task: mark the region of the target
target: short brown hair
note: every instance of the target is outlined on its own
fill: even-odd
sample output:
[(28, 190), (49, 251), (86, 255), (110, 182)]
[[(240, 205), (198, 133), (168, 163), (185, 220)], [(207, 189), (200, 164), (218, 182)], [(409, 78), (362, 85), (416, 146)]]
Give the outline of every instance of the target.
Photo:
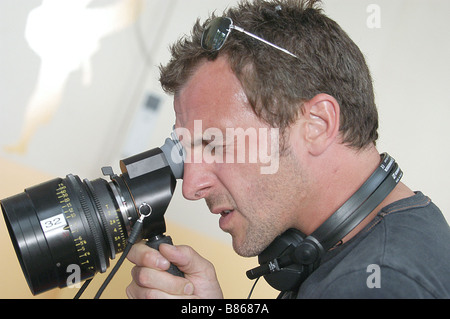
[(203, 60), (214, 60), (220, 55), (227, 56), (231, 67), (240, 81), (251, 105), (257, 115), (271, 125), (283, 130), (294, 122), (299, 114), (299, 105), (320, 93), (326, 93), (334, 97), (341, 106), (340, 129), (345, 144), (359, 149), (377, 141), (378, 117), (375, 103), (371, 76), (363, 55), (356, 45), (336, 22), (324, 15), (316, 0), (276, 0), (268, 1), (260, 0), (248, 1), (244, 0), (235, 7), (227, 10), (223, 15), (231, 18), (234, 24), (298, 55), (298, 60), (237, 31), (232, 31), (225, 44), (219, 52), (209, 52), (201, 48), (201, 36), (204, 29), (214, 14), (202, 24), (198, 19), (194, 26), (190, 37), (181, 38), (171, 47), (172, 57), (168, 65), (160, 67), (161, 74), (160, 81), (164, 91), (175, 94), (180, 90)]

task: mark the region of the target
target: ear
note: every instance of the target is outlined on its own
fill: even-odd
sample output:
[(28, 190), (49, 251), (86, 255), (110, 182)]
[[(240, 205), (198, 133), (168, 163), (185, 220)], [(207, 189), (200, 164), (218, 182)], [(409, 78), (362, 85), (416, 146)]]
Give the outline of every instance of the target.
[(310, 153), (316, 156), (322, 154), (336, 139), (339, 133), (340, 115), (340, 107), (336, 99), (329, 95), (321, 93), (303, 104), (302, 111), (302, 116), (304, 123), (304, 136), (306, 144)]

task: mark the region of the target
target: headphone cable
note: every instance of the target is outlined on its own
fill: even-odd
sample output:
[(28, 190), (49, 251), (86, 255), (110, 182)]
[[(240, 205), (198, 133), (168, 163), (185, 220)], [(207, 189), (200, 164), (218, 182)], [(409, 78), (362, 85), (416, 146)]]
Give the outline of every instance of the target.
[(253, 285), (252, 286), (252, 287), (248, 296), (247, 299), (251, 299), (251, 296), (257, 283), (261, 277), (260, 275), (259, 277), (257, 277)]
[[(99, 299), (101, 295), (116, 273), (122, 264), (131, 248), (136, 242), (138, 238), (141, 233), (143, 226), (143, 219), (151, 214), (145, 215), (141, 214), (140, 218), (137, 221), (132, 229), (131, 233), (128, 239), (128, 243), (124, 251), (116, 264), (108, 276), (104, 281), (102, 285), (98, 290), (94, 298), (95, 299)], [(75, 296), (74, 299), (79, 299), (87, 287), (91, 283), (92, 278), (87, 280), (83, 285), (79, 291)]]

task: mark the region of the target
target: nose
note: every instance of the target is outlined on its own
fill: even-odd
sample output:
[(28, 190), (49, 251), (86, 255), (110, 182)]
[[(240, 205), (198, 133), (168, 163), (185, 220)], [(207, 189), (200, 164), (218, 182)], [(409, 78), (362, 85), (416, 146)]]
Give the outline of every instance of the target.
[(203, 163), (184, 163), (184, 171), (182, 189), (182, 193), (185, 198), (189, 200), (198, 200), (207, 197), (211, 190), (214, 184), (214, 176), (208, 168), (209, 164)]

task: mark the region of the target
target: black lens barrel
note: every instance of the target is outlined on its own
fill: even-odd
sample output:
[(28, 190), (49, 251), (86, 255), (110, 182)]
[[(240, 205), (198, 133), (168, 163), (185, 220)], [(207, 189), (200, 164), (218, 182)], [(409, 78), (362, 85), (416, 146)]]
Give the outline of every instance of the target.
[[(68, 227), (69, 219), (73, 220), (72, 225), (81, 224), (82, 220), (74, 221), (80, 214), (72, 215), (72, 209), (74, 213), (77, 207), (73, 195), (68, 188), (69, 181), (58, 178), (27, 189), (24, 192), (2, 201), (2, 208), (7, 226), (20, 263), (33, 295), (53, 288), (66, 286), (67, 266), (71, 264), (81, 264), (74, 243), (75, 236)], [(79, 246), (85, 245), (83, 241)]]
[(156, 148), (128, 158), (121, 161), (122, 176), (115, 175), (112, 168), (106, 167), (101, 170), (112, 180), (97, 179), (81, 181), (78, 176), (70, 174), (63, 178), (57, 178), (26, 189), (21, 193), (2, 200), (0, 203), (12, 242), (31, 292), (37, 294), (57, 287), (61, 288), (91, 278), (98, 272), (105, 272), (109, 266), (110, 260), (124, 250), (133, 225), (138, 219), (141, 212), (146, 216), (140, 236), (150, 240), (163, 234), (166, 230), (164, 214), (172, 197), (176, 184), (176, 178), (181, 178), (183, 173), (183, 154), (179, 152), (176, 142), (167, 138), (162, 148)]
[[(110, 186), (105, 180), (98, 179), (91, 182), (85, 179), (84, 184), (78, 176), (68, 174), (66, 178), (58, 178), (27, 189), (22, 193), (2, 200), (2, 208), (8, 229), (21, 266), (31, 290), (34, 295), (56, 287), (64, 287), (72, 283), (67, 280), (70, 273), (70, 266), (77, 266), (80, 272), (78, 280), (82, 281), (93, 276), (98, 272), (105, 272), (109, 266), (109, 260), (124, 249), (128, 234), (126, 230), (126, 223), (123, 218)], [(137, 213), (129, 219), (137, 220)]]

